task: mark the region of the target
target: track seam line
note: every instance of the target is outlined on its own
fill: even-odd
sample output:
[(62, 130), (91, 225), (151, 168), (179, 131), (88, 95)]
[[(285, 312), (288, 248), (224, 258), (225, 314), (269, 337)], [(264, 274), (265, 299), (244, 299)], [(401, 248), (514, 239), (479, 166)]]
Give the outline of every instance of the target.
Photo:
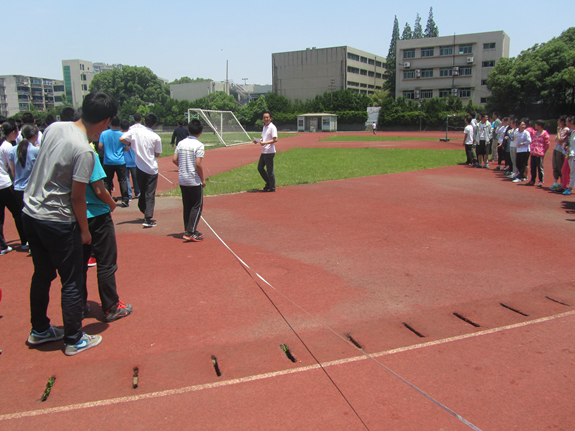
[[(307, 366), (261, 374), (218, 382), (192, 386), (176, 389), (172, 389), (144, 394), (108, 399), (52, 408), (5, 414), (0, 415), (0, 421), (64, 412), (96, 407), (105, 406), (182, 394), (238, 384), (318, 369), (321, 365), (315, 364)], [(532, 320), (476, 332), (409, 346), (392, 349), (371, 354), (372, 357), (381, 357), (448, 343), (509, 330), (566, 317), (575, 314), (575, 310), (567, 312)], [(363, 355), (348, 358), (330, 361), (321, 364), (325, 367), (335, 366), (370, 359)]]

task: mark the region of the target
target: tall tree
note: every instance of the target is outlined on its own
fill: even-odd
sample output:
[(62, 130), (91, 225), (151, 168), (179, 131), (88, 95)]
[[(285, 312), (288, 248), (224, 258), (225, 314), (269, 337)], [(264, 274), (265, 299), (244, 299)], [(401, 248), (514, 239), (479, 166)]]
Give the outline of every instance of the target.
[(401, 38), (401, 40), (407, 40), (412, 39), (412, 30), (409, 24), (409, 23), (406, 22)]
[(187, 76), (184, 76), (169, 83), (172, 84), (176, 84), (191, 83), (196, 82), (213, 81), (210, 79), (202, 78), (198, 77), (194, 79), (191, 78)]
[(394, 23), (390, 45), (386, 61), (386, 71), (385, 75), (386, 81), (384, 85), (385, 89), (388, 89), (390, 93), (394, 98), (396, 86), (396, 60), (397, 40), (399, 40), (399, 26), (397, 16), (395, 16)]
[(417, 13), (414, 27), (412, 35), (412, 38), (415, 39), (423, 38), (423, 32), (421, 24), (421, 18), (419, 14), (420, 13)]
[(427, 23), (424, 35), (425, 38), (434, 37), (438, 37), (439, 33), (438, 28), (434, 20), (433, 15), (433, 9), (431, 6), (430, 9)]

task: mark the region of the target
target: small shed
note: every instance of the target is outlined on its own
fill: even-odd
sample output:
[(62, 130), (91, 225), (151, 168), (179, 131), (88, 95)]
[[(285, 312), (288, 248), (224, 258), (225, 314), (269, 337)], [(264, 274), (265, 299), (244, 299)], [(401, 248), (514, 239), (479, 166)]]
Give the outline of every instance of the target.
[(328, 113), (308, 113), (308, 114), (297, 115), (297, 132), (333, 132), (337, 131), (337, 115)]

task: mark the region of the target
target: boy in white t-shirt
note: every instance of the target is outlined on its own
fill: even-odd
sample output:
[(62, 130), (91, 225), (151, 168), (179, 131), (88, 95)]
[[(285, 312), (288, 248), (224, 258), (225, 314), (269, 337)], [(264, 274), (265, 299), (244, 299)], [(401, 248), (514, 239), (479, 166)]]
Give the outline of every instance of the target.
[(471, 124), (471, 118), (468, 116), (466, 116), (465, 119), (466, 126), (464, 130), (464, 138), (463, 143), (467, 159), (466, 162), (469, 166), (474, 166), (473, 143), (474, 128)]
[(275, 144), (277, 141), (277, 128), (271, 121), (271, 114), (267, 111), (263, 113), (263, 121), (265, 125), (262, 131), (262, 138), (258, 141), (254, 140), (255, 145), (259, 143), (262, 147), (262, 152), (258, 164), (258, 171), (265, 182), (264, 192), (275, 192), (276, 183), (275, 179), (274, 168)]
[(205, 183), (202, 165), (202, 161), (205, 153), (204, 146), (198, 139), (202, 133), (203, 129), (202, 123), (196, 119), (192, 119), (188, 125), (189, 136), (178, 143), (172, 161), (178, 167), (179, 175), (179, 183), (182, 195), (184, 222), (185, 231), (183, 238), (188, 241), (197, 242), (203, 241), (202, 233), (197, 231), (197, 226), (201, 216), (203, 205), (203, 187), (205, 187)]

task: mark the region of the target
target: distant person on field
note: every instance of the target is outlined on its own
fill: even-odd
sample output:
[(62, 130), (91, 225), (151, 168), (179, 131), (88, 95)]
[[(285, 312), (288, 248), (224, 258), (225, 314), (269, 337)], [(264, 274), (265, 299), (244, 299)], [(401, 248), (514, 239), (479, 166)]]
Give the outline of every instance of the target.
[(172, 135), (171, 141), (171, 145), (173, 149), (175, 144), (176, 146), (182, 140), (188, 137), (189, 133), (188, 128), (184, 127), (184, 121), (182, 120), (178, 120), (177, 122), (178, 126), (174, 131)]
[[(125, 146), (123, 154), (126, 167), (126, 177), (128, 190), (128, 194), (130, 201), (132, 197), (139, 198), (140, 194), (139, 186), (137, 180), (137, 170), (135, 160), (135, 154), (130, 146)], [(128, 120), (121, 120), (120, 127), (122, 134), (126, 133), (129, 129), (129, 124)], [(130, 184), (130, 176), (132, 181), (132, 187)]]
[(527, 181), (527, 170), (530, 153), (530, 146), (532, 142), (531, 133), (526, 130), (526, 123), (523, 119), (518, 122), (518, 129), (515, 134), (515, 142), (517, 146), (516, 159), (518, 175), (516, 177), (512, 182), (516, 183), (523, 181)]
[(260, 144), (262, 148), (262, 152), (258, 164), (258, 171), (265, 182), (264, 192), (275, 192), (276, 183), (274, 171), (274, 157), (276, 152), (275, 148), (275, 144), (277, 141), (277, 128), (271, 121), (271, 114), (267, 111), (263, 113), (264, 127), (262, 131), (262, 136), (260, 142), (254, 140), (255, 144)]
[(199, 120), (193, 119), (188, 125), (189, 136), (178, 143), (173, 158), (173, 163), (178, 166), (179, 176), (179, 184), (181, 189), (183, 206), (183, 213), (185, 232), (183, 236), (184, 240), (198, 242), (203, 240), (202, 233), (197, 231), (197, 226), (201, 216), (203, 207), (203, 188), (205, 185), (202, 163), (204, 156), (204, 145), (198, 140), (203, 130), (203, 126)]
[(38, 127), (34, 125), (28, 125), (23, 128), (22, 133), (24, 139), (17, 145), (11, 148), (9, 157), (11, 170), (13, 174), (14, 192), (22, 209), (24, 206), (24, 192), (29, 180), (30, 175), (39, 151), (39, 147), (35, 146), (39, 133)]
[(132, 314), (132, 305), (123, 303), (120, 299), (117, 292), (115, 272), (117, 271), (117, 246), (114, 225), (111, 215), (116, 206), (114, 201), (105, 186), (103, 179), (108, 177), (98, 159), (96, 158), (93, 172), (86, 190), (87, 215), (89, 230), (92, 237), (91, 243), (83, 245), (83, 269), (84, 273), (83, 284), (83, 304), (87, 311), (87, 280), (88, 262), (93, 254), (97, 262), (97, 273), (98, 289), (105, 321), (111, 322)]
[(570, 129), (570, 134), (568, 143), (565, 144), (564, 147), (567, 153), (567, 161), (569, 166), (570, 178), (568, 186), (562, 193), (564, 195), (571, 195), (573, 190), (575, 186), (575, 115), (567, 118), (566, 124)]
[[(33, 114), (29, 112), (27, 112), (22, 115), (22, 125), (20, 128), (20, 132), (25, 126), (30, 125), (36, 126), (36, 123)], [(42, 132), (39, 131), (38, 138), (35, 145), (39, 146), (41, 145), (42, 137)], [(16, 144), (18, 144), (24, 139), (21, 133), (20, 133), (16, 139)]]
[(120, 130), (120, 119), (116, 115), (112, 120), (109, 130), (104, 131), (100, 136), (98, 148), (104, 151), (103, 164), (103, 168), (107, 175), (106, 182), (106, 186), (110, 194), (113, 189), (113, 185), (114, 175), (116, 175), (120, 188), (122, 207), (129, 207), (129, 202), (128, 187), (126, 177), (126, 166), (124, 156), (124, 150), (126, 145), (120, 141), (120, 137), (124, 134)]
[[(157, 124), (157, 116), (151, 112), (145, 116), (145, 128), (138, 123), (132, 125), (128, 131), (121, 136), (120, 141), (125, 144), (130, 146), (134, 152), (136, 157), (137, 175), (140, 191), (140, 197), (138, 201), (138, 206), (140, 210), (145, 216), (143, 226), (149, 228), (156, 226), (156, 222), (152, 220), (155, 204), (155, 195), (158, 177), (158, 167), (157, 158), (162, 153), (161, 138), (151, 129)], [(137, 121), (135, 114), (133, 118)]]
[(550, 188), (550, 190), (557, 190), (562, 188), (562, 171), (566, 156), (564, 150), (564, 145), (568, 142), (570, 130), (566, 125), (567, 115), (563, 115), (558, 119), (557, 134), (555, 140), (555, 147), (553, 153), (552, 165), (553, 167), (554, 184)]
[(491, 142), (492, 134), (492, 129), (491, 124), (488, 120), (487, 114), (483, 113), (481, 115), (481, 120), (478, 124), (475, 133), (474, 139), (476, 147), (477, 163), (477, 167), (489, 168), (488, 161), (487, 143)]
[(498, 146), (498, 139), (499, 137), (498, 130), (501, 124), (501, 120), (499, 118), (499, 112), (493, 112), (492, 133), (492, 139), (488, 145), (488, 156), (490, 156), (489, 162), (493, 162), (498, 161), (498, 154), (497, 150)]
[(473, 151), (472, 149), (474, 140), (473, 136), (474, 134), (473, 126), (471, 124), (471, 120), (470, 116), (466, 116), (465, 121), (466, 125), (464, 129), (464, 136), (463, 143), (465, 151), (466, 157), (466, 163), (470, 166), (474, 166)]
[(505, 169), (507, 169), (509, 165), (508, 160), (506, 156), (508, 153), (506, 150), (507, 143), (506, 136), (507, 131), (509, 127), (509, 117), (504, 117), (500, 125), (497, 129), (497, 135), (498, 135), (496, 151), (497, 151), (497, 157), (498, 165), (494, 170), (502, 170), (501, 165), (505, 162)]
[[(100, 133), (106, 129), (118, 110), (118, 102), (107, 93), (99, 92), (86, 95), (83, 102), (81, 119), (75, 122), (59, 122), (49, 126), (25, 191), (23, 221), (32, 254), (34, 269), (30, 290), (31, 330), (27, 343), (34, 345), (64, 338), (66, 355), (75, 355), (98, 345), (103, 338), (99, 335), (86, 335), (82, 329), (83, 294), (82, 245), (91, 243), (91, 236), (88, 224), (85, 190), (94, 169), (95, 156), (89, 142), (98, 140)], [(51, 325), (47, 315), (51, 282), (56, 278), (58, 273), (62, 282), (61, 297), (64, 331)]]
[(373, 122), (372, 125), (373, 135), (375, 136), (376, 134), (377, 126), (375, 122)]
[(527, 184), (531, 185), (535, 185), (537, 175), (539, 178), (538, 187), (543, 187), (544, 179), (544, 166), (543, 168), (544, 157), (550, 145), (550, 137), (548, 133), (544, 128), (545, 124), (545, 120), (537, 120), (535, 123), (536, 136), (531, 145), (530, 165), (531, 169), (531, 181)]

